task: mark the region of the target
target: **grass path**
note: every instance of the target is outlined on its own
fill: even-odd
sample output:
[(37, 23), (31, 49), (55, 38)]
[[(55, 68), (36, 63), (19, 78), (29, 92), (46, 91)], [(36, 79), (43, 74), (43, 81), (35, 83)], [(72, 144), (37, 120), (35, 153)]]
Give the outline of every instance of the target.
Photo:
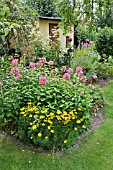
[(103, 89), (104, 90), (104, 94), (106, 101), (106, 108), (104, 109), (105, 119), (103, 123), (95, 131), (91, 132), (88, 136), (84, 138), (79, 148), (75, 150), (71, 151), (68, 151), (65, 155), (54, 157), (51, 155), (35, 153), (32, 151), (28, 150), (24, 150), (18, 145), (8, 141), (1, 137), (0, 140), (0, 169), (3, 170), (113, 170), (113, 81), (111, 82), (110, 82), (108, 86)]

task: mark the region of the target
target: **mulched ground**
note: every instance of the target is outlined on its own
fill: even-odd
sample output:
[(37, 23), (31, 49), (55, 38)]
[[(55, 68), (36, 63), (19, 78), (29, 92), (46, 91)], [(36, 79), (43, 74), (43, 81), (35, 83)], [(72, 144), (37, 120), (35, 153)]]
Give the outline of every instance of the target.
[[(86, 136), (92, 131), (99, 127), (100, 124), (104, 121), (103, 108), (100, 108), (96, 113), (94, 117), (93, 115), (93, 121), (91, 121), (90, 125), (90, 129), (87, 131), (86, 131), (82, 134), (80, 136), (75, 142), (73, 146), (69, 149), (71, 150), (75, 149), (79, 147), (82, 140), (85, 136)], [(42, 153), (50, 154), (50, 152), (44, 151), (40, 148), (35, 148), (37, 147), (32, 145), (30, 146), (26, 145), (22, 140), (16, 137), (9, 135), (5, 134), (5, 132), (1, 132), (3, 133), (0, 133), (0, 136), (4, 137), (5, 139), (9, 141), (13, 141), (21, 146), (23, 150), (25, 149), (29, 149), (37, 152)], [(112, 80), (113, 80), (113, 76), (112, 78), (107, 78), (109, 79), (103, 80), (104, 79), (97, 81), (99, 82), (95, 82), (93, 83), (99, 85), (100, 89), (101, 88), (105, 87), (108, 83), (109, 82)], [(63, 152), (59, 151), (54, 154), (58, 156), (59, 156), (63, 154)]]

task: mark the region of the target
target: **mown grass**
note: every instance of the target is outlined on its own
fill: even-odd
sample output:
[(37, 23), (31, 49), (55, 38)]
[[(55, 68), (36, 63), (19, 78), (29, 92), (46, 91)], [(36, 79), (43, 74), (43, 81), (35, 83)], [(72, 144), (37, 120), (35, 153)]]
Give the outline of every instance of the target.
[(113, 89), (113, 81), (111, 82), (110, 82), (108, 86), (103, 89), (105, 98), (106, 100), (106, 106), (104, 110), (105, 118), (104, 122), (94, 131), (90, 133), (87, 137), (84, 138), (79, 148), (71, 151), (68, 150), (66, 153), (60, 156), (56, 156), (52, 155), (37, 153), (32, 150), (25, 149), (20, 146), (12, 141), (7, 140), (2, 137), (0, 137), (0, 169), (3, 170), (113, 170)]

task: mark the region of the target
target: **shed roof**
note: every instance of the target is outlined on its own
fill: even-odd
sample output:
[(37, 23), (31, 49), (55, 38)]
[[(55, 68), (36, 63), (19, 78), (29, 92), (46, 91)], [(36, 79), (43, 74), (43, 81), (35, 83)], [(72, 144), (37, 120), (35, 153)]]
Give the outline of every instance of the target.
[(61, 18), (57, 17), (49, 17), (43, 16), (39, 16), (39, 19), (42, 20), (50, 20), (61, 21)]

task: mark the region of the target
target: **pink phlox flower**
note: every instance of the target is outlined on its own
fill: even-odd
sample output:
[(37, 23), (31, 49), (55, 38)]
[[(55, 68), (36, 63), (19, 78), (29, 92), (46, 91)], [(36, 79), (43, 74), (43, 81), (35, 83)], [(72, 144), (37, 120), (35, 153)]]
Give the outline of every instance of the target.
[(87, 22), (84, 24), (87, 26), (90, 24)]
[(48, 82), (48, 80), (44, 77), (40, 77), (39, 80), (39, 84), (43, 84)]
[(30, 61), (29, 67), (31, 68), (35, 68), (35, 63), (31, 62)]
[(69, 85), (72, 86), (73, 84), (73, 82), (69, 82)]
[(84, 82), (84, 84), (87, 80), (87, 77), (86, 76), (82, 76), (80, 79), (80, 81)]
[(66, 66), (62, 66), (63, 71), (66, 72)]
[(90, 41), (89, 44), (92, 45), (95, 43), (92, 41)]
[(81, 91), (81, 95), (84, 95), (84, 91)]
[(71, 74), (73, 74), (73, 70), (70, 68), (68, 68), (67, 72)]
[(4, 86), (3, 85), (2, 81), (1, 83), (0, 81), (0, 87)]
[(15, 76), (14, 79), (15, 81), (19, 79), (19, 76)]
[(18, 65), (18, 61), (15, 59), (14, 59), (11, 61), (14, 66), (17, 65)]
[(46, 63), (46, 58), (44, 57), (40, 59), (43, 61), (41, 62)]
[(92, 90), (96, 89), (94, 88), (96, 87), (92, 86)]
[(51, 72), (52, 74), (56, 72), (57, 73), (58, 72), (58, 68), (55, 68), (51, 70)]
[(82, 67), (79, 66), (76, 68), (76, 72), (80, 75), (82, 75), (83, 74)]
[(55, 63), (53, 61), (49, 61), (48, 63), (49, 65), (53, 65)]
[(51, 78), (51, 81), (56, 81), (58, 79), (54, 78)]
[(32, 56), (32, 58), (35, 62), (36, 59), (36, 56)]
[(106, 57), (106, 54), (103, 54), (103, 57)]
[(16, 67), (15, 67), (11, 69), (10, 74), (17, 73), (15, 74), (19, 74), (19, 69)]
[(42, 68), (43, 65), (42, 60), (39, 60), (36, 64), (37, 66), (41, 66)]
[(70, 75), (71, 74), (65, 73), (62, 78), (65, 79), (70, 79)]
[(95, 74), (91, 77), (94, 79), (98, 78), (97, 77), (97, 75)]
[(22, 75), (19, 75), (19, 79), (22, 80)]

